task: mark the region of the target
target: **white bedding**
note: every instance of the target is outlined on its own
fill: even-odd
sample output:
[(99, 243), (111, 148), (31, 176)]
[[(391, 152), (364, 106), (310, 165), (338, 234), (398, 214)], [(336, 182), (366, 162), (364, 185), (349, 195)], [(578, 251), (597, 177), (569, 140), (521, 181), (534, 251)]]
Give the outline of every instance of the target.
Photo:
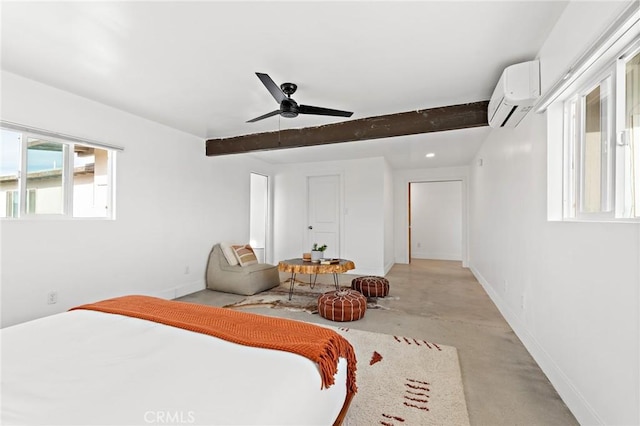
[(316, 364), (304, 357), (286, 352), (242, 346), (213, 337), (136, 318), (85, 310), (75, 310), (14, 326), (1, 330), (2, 357), (1, 384), (2, 424), (91, 425), (142, 425), (181, 424), (202, 425), (225, 424), (296, 424), (331, 424), (338, 416), (346, 396), (346, 361), (341, 357), (334, 386), (321, 390), (321, 378)]

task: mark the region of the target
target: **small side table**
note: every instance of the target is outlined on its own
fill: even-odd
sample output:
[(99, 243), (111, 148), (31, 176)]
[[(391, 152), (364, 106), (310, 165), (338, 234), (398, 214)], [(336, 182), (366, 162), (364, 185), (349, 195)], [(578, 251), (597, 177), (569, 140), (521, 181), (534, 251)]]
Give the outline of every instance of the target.
[(312, 263), (314, 262), (306, 261), (300, 258), (294, 258), (296, 259), (291, 259), (280, 261), (278, 265), (278, 270), (282, 272), (291, 272), (291, 278), (289, 296), (289, 300), (291, 300), (295, 283), (295, 277), (297, 273), (315, 275), (313, 284), (314, 284), (318, 274), (332, 274), (336, 290), (339, 290), (338, 274), (344, 273), (349, 270), (355, 269), (355, 265), (353, 261), (344, 259), (340, 259), (338, 263), (330, 264)]

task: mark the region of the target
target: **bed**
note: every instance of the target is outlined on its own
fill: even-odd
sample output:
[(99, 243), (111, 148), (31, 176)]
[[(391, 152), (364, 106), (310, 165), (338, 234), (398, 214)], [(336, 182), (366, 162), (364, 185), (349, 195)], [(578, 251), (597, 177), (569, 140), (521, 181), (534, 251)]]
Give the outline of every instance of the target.
[[(179, 318), (178, 325), (155, 318), (156, 312), (151, 313), (152, 319), (95, 308), (124, 298), (112, 299), (1, 330), (2, 356), (1, 386), (2, 424), (93, 425), (182, 424), (203, 425), (226, 424), (314, 424), (323, 425), (340, 423), (355, 391), (355, 356), (350, 345), (341, 347), (339, 357), (334, 347), (331, 363), (324, 359), (314, 361), (288, 349), (309, 344), (298, 341), (315, 332), (309, 326), (319, 329), (323, 337), (328, 329), (300, 322), (181, 302), (175, 302), (141, 296), (129, 296), (145, 311), (148, 305), (183, 311), (198, 307), (196, 312), (188, 316), (198, 324)], [(266, 324), (285, 350), (240, 345), (243, 336), (260, 341), (258, 334)], [(224, 318), (221, 323), (231, 323), (231, 341), (215, 336), (221, 328), (217, 315), (231, 315), (231, 320)], [(194, 330), (203, 325), (211, 326), (211, 333)], [(305, 324), (301, 333), (287, 331), (300, 325)]]

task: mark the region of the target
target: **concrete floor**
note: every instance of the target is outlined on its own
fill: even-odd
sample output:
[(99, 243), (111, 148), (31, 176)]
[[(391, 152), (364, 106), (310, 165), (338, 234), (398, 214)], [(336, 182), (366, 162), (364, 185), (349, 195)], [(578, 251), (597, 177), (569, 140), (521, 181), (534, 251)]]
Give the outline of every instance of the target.
[[(470, 271), (453, 261), (413, 260), (411, 265), (395, 265), (386, 277), (390, 282), (392, 299), (383, 303), (391, 309), (368, 310), (363, 319), (348, 324), (350, 328), (417, 338), (457, 347), (471, 425), (571, 425), (578, 424), (555, 390)], [(204, 290), (179, 299), (185, 301), (221, 306), (242, 300), (243, 296)], [(317, 315), (278, 309), (254, 308), (246, 311), (319, 323), (337, 325)], [(348, 286), (353, 276), (341, 275), (341, 283)], [(329, 283), (330, 276), (319, 276), (318, 280)]]

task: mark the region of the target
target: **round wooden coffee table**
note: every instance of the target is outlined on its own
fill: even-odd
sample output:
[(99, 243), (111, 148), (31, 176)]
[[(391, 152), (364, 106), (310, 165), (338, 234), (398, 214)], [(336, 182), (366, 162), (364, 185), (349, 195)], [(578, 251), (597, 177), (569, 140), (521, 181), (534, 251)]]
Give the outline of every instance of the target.
[[(326, 264), (320, 263), (316, 263), (309, 261), (305, 261), (300, 258), (291, 259), (280, 261), (278, 265), (278, 270), (282, 272), (290, 272), (291, 276), (289, 296), (289, 300), (291, 300), (295, 282), (295, 277), (297, 273), (310, 274), (310, 283), (311, 289), (315, 284), (318, 274), (332, 274), (336, 290), (339, 290), (338, 274), (344, 273), (349, 270), (355, 269), (355, 265), (353, 261), (343, 259), (339, 259), (337, 263)], [(311, 283), (311, 275), (314, 275), (313, 283)]]

